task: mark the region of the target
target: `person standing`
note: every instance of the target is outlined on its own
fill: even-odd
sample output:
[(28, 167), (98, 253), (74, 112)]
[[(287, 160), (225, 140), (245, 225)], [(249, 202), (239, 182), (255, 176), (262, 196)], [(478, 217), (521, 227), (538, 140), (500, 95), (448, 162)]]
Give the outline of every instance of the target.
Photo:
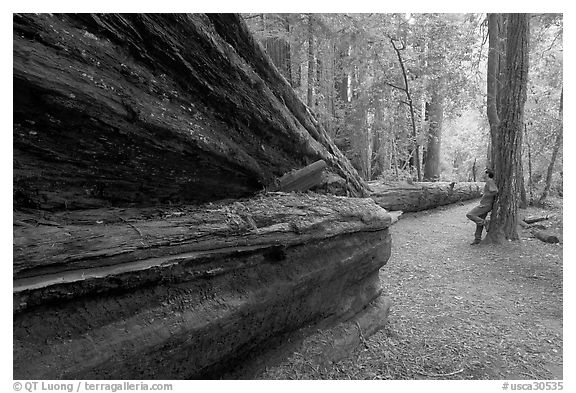
[(494, 180), (494, 172), (490, 169), (486, 169), (484, 176), (485, 185), (479, 205), (475, 207), (466, 214), (467, 218), (476, 223), (476, 229), (473, 242), (470, 244), (475, 245), (481, 243), (483, 229), (489, 230), (489, 219), (486, 218), (488, 214), (492, 209), (498, 193), (498, 189)]

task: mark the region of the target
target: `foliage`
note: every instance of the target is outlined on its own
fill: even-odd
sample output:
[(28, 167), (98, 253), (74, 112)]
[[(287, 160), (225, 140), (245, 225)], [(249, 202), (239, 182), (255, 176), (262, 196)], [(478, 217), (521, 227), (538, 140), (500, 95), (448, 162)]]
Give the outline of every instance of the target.
[(475, 162), (476, 172), (476, 181), (480, 181), (483, 172), (486, 165), (486, 147), (489, 136), (489, 132), (485, 116), (475, 109), (466, 109), (451, 117), (446, 121), (444, 130), (445, 140), (443, 147), (441, 165), (442, 171), (442, 175), (441, 179), (447, 181), (473, 181), (474, 177), (472, 172)]
[[(441, 180), (469, 180), (474, 159), (480, 171), (485, 165), (486, 149), (488, 144), (486, 110), (486, 64), (487, 52), (485, 14), (245, 14), (244, 18), (258, 39), (269, 49), (271, 40), (281, 40), (289, 45), (289, 57), (272, 61), (289, 61), (289, 66), (279, 68), (303, 101), (307, 102), (308, 87), (312, 87), (313, 97), (312, 110), (363, 177), (370, 179), (386, 174), (414, 173), (414, 141), (405, 93), (400, 89), (405, 87), (398, 59), (389, 38), (398, 40), (413, 102), (417, 131), (416, 141), (420, 149), (425, 149), (429, 125), (426, 109), (434, 83), (441, 78), (445, 79), (444, 119), (441, 153)], [(533, 172), (536, 180), (545, 176), (558, 123), (558, 99), (562, 82), (562, 14), (543, 14), (532, 17), (531, 62), (529, 94), (526, 106), (527, 140), (532, 142)], [(311, 32), (313, 36), (313, 62), (309, 59), (308, 46)], [(528, 171), (526, 145), (523, 156), (526, 178)], [(308, 65), (315, 67), (313, 80), (309, 80)], [(560, 153), (557, 168), (561, 168), (562, 158)]]
[[(559, 113), (560, 98), (562, 87), (563, 49), (562, 40), (563, 34), (562, 15), (554, 14), (534, 15), (531, 21), (532, 27), (532, 38), (530, 52), (530, 75), (526, 108), (526, 131), (523, 155), (523, 161), (528, 163), (528, 146), (530, 144), (532, 169), (532, 177), (535, 197), (543, 190), (546, 173), (555, 143), (556, 134), (562, 131), (562, 119)], [(562, 192), (562, 150), (560, 149), (553, 178), (553, 190)], [(527, 179), (528, 177), (528, 165), (524, 165)]]

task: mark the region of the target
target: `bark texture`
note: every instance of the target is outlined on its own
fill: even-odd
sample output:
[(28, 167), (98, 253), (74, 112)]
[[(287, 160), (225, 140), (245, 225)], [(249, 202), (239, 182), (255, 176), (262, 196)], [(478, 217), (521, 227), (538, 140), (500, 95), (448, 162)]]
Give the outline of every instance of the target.
[(424, 181), (437, 181), (440, 177), (440, 161), (442, 134), (442, 130), (444, 113), (444, 88), (445, 82), (443, 77), (441, 77), (433, 83), (433, 88), (431, 92), (431, 100), (429, 108), (430, 118), (426, 156), (424, 171)]
[[(491, 135), (498, 133), (499, 117), (499, 101), (502, 79), (500, 74), (501, 68), (501, 59), (504, 54), (501, 50), (502, 47), (500, 38), (503, 27), (503, 17), (499, 14), (492, 13), (488, 15), (489, 48), (487, 66), (487, 115), (489, 122)], [(494, 162), (492, 141), (490, 140), (487, 151), (487, 167), (494, 168)]]
[(325, 160), (330, 170), (345, 179), (349, 195), (362, 196), (367, 190), (364, 183), (312, 114), (297, 97), (284, 77), (279, 73), (239, 16), (234, 14), (128, 14), (79, 14), (51, 15), (15, 14), (13, 18), (14, 144), (14, 204), (16, 208), (35, 208), (55, 210), (123, 206), (146, 206), (170, 202), (200, 203), (224, 198), (250, 195), (274, 184), (278, 176), (321, 159)]
[(491, 125), (491, 137), (493, 150), (495, 177), (499, 192), (499, 196), (491, 215), (491, 229), (485, 239), (486, 242), (500, 243), (504, 238), (512, 240), (519, 239), (517, 228), (518, 222), (517, 217), (519, 193), (518, 166), (521, 160), (522, 133), (528, 74), (528, 64), (529, 14), (510, 14), (507, 18), (506, 69), (505, 85), (502, 94), (502, 111), (496, 132)]
[(393, 211), (400, 210), (406, 212), (412, 212), (430, 209), (449, 204), (480, 197), (484, 186), (483, 182), (461, 182), (457, 183), (441, 182), (420, 182), (412, 184), (404, 183), (385, 183), (378, 181), (367, 182), (372, 190), (370, 197), (380, 206), (388, 210)]
[(183, 208), (159, 207), (144, 209), (103, 209), (45, 214), (16, 213), (14, 231), (14, 379), (174, 379), (199, 378), (228, 370), (266, 338), (327, 318), (348, 319), (380, 295), (379, 270), (390, 257), (390, 216), (370, 199), (273, 193), (246, 200)]

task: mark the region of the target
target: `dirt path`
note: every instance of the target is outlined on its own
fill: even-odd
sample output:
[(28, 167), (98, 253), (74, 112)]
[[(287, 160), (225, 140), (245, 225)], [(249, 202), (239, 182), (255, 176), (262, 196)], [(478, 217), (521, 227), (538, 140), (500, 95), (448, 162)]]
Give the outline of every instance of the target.
[(409, 356), (404, 361), (405, 369), (399, 368), (393, 377), (425, 377), (455, 373), (453, 377), (460, 379), (562, 379), (562, 246), (543, 243), (530, 237), (528, 233), (521, 233), (522, 241), (498, 246), (470, 246), (475, 227), (464, 215), (476, 202), (411, 215), (402, 219), (392, 228), (393, 252), (388, 265), (381, 272), (381, 280), (393, 300), (393, 309), (390, 315), (389, 330), (372, 338), (376, 347), (386, 351), (387, 343), (404, 349), (396, 352), (401, 360), (403, 351), (410, 351), (413, 362), (409, 365)]
[(405, 216), (392, 227), (393, 250), (391, 259), (380, 273), (385, 293), (393, 299), (387, 328), (368, 338), (366, 346), (357, 349), (353, 356), (319, 371), (297, 364), (275, 371), (273, 378), (293, 379), (562, 379), (562, 246), (547, 244), (532, 238), (528, 232), (521, 232), (522, 241), (496, 246), (488, 245), (470, 246), (475, 227), (464, 215), (475, 205), (475, 201)]

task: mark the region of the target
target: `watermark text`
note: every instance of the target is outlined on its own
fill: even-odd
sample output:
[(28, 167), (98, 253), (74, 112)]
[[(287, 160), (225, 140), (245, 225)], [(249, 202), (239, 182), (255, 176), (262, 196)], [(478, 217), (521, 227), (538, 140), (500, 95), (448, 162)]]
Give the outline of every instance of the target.
[(17, 392), (23, 391), (28, 392), (66, 392), (70, 393), (74, 392), (78, 393), (83, 392), (122, 392), (145, 391), (172, 391), (174, 386), (170, 383), (156, 383), (128, 381), (116, 382), (95, 382), (81, 381), (69, 382), (47, 381), (27, 381), (23, 382), (13, 382), (13, 390)]

